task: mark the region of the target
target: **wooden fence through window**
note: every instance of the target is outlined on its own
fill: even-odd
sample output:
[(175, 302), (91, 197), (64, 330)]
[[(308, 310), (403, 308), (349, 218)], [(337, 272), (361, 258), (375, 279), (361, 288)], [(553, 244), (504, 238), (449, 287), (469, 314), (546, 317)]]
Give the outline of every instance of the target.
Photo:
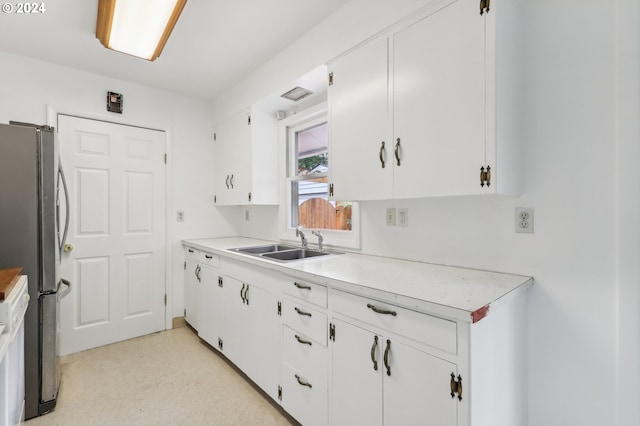
[(299, 206), (299, 224), (307, 228), (329, 229), (338, 230), (351, 230), (351, 219), (352, 209), (351, 205), (344, 206), (340, 204), (335, 208), (328, 200), (317, 198), (313, 198), (305, 201)]

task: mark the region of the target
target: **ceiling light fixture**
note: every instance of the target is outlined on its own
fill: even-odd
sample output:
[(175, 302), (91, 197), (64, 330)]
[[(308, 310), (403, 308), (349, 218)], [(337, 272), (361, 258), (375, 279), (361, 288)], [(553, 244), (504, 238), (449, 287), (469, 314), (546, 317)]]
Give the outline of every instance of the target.
[(151, 61), (155, 60), (161, 53), (185, 5), (188, 0), (99, 0), (96, 30), (96, 36), (106, 48), (118, 51)]
[(302, 99), (312, 94), (313, 92), (307, 89), (298, 86), (281, 95), (281, 97), (292, 101), (297, 102)]

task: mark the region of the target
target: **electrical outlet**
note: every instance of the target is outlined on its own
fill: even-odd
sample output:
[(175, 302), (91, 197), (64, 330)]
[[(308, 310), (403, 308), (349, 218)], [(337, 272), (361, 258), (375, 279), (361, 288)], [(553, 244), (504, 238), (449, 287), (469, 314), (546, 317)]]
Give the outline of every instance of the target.
[(387, 226), (396, 226), (396, 209), (394, 208), (387, 208), (386, 211), (386, 222)]
[(515, 209), (515, 233), (534, 233), (534, 212), (533, 208), (527, 208), (519, 207)]
[(398, 211), (398, 226), (403, 227), (408, 227), (408, 209), (406, 208), (399, 208)]
[(180, 211), (182, 210), (178, 211), (177, 212), (177, 221), (180, 222), (184, 222), (184, 211)]

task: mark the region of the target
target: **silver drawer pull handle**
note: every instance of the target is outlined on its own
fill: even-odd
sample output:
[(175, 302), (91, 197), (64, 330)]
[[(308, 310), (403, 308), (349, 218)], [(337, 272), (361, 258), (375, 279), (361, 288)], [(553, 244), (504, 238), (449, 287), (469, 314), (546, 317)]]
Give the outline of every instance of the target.
[(299, 337), (301, 336), (295, 335), (295, 339), (301, 344), (305, 344), (311, 346), (312, 346), (312, 342), (301, 338)]
[(295, 377), (298, 382), (301, 386), (305, 386), (311, 388), (312, 388), (312, 385), (308, 382), (301, 380), (300, 376), (296, 374)]
[(297, 282), (294, 282), (294, 285), (299, 289), (311, 290), (311, 286), (301, 284)]
[(371, 304), (367, 304), (367, 308), (368, 308), (379, 314), (383, 314), (388, 315), (397, 316), (397, 313), (398, 312), (385, 309), (382, 309), (375, 306)]
[(308, 312), (303, 311), (296, 307), (297, 308), (294, 308), (296, 312), (300, 315), (305, 316), (312, 317), (312, 314)]

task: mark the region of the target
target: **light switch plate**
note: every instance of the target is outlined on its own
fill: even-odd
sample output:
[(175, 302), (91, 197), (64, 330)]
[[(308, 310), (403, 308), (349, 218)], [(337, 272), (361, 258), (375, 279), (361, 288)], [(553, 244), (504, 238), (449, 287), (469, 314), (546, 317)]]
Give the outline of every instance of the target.
[(387, 208), (386, 211), (386, 222), (387, 226), (396, 226), (396, 209), (394, 208)]

